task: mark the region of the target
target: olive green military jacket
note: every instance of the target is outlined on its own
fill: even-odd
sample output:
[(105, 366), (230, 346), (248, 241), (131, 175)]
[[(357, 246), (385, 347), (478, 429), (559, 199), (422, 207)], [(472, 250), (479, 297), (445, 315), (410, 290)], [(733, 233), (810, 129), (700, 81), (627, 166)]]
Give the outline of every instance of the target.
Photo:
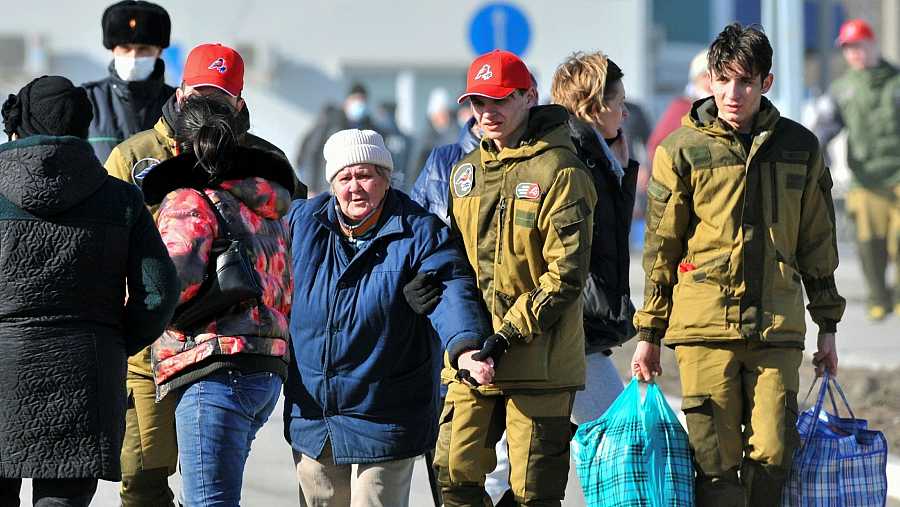
[(834, 331), (846, 304), (836, 289), (833, 274), (838, 264), (831, 178), (815, 136), (801, 125), (780, 116), (776, 108), (764, 97), (756, 119), (748, 152), (736, 133), (719, 118), (713, 98), (697, 101), (679, 129), (664, 140), (655, 153), (649, 186), (643, 266), (646, 274), (645, 303), (633, 320), (642, 340), (658, 343), (663, 336), (667, 345), (717, 341), (756, 339), (777, 345), (803, 346), (805, 327), (803, 287), (809, 300), (808, 310), (821, 331)]
[[(466, 156), (450, 171), (451, 223), (462, 239), (468, 259), (474, 270), (495, 330), (510, 339), (511, 344), (496, 370), (494, 384), (478, 388), (485, 394), (518, 390), (573, 389), (583, 386), (585, 370), (582, 290), (588, 273), (592, 233), (592, 214), (597, 198), (591, 176), (577, 157), (567, 126), (568, 113), (561, 106), (539, 106), (531, 109), (526, 130), (518, 146), (505, 148), (498, 152), (492, 142), (483, 138), (479, 149)], [(442, 374), (445, 380), (453, 380), (455, 372), (449, 365)]]

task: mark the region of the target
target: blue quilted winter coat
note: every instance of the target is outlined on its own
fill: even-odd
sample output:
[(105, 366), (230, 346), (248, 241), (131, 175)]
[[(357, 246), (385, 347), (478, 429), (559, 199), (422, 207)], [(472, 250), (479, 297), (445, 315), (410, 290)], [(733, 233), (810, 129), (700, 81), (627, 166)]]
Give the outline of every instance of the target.
[[(311, 457), (318, 457), (329, 439), (336, 464), (373, 463), (418, 456), (434, 446), (437, 430), (438, 370), (443, 349), (456, 340), (476, 340), (492, 333), (487, 313), (460, 245), (443, 223), (399, 191), (389, 189), (376, 235), (356, 252), (341, 243), (345, 241), (337, 221), (336, 201), (330, 193), (294, 202), (289, 217), (292, 236), (292, 267), (295, 279), (290, 328), (294, 354), (285, 388), (285, 432), (293, 449)], [(435, 271), (444, 288), (440, 302), (427, 317), (413, 313), (401, 290), (418, 272)]]

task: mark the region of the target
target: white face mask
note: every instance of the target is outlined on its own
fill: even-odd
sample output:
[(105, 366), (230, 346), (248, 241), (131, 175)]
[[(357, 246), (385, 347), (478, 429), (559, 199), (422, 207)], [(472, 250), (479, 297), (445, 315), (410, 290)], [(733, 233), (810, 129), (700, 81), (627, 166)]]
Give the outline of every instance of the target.
[(126, 81), (135, 81), (146, 80), (152, 73), (155, 68), (157, 57), (138, 57), (136, 58), (128, 56), (114, 56), (114, 67), (119, 77)]

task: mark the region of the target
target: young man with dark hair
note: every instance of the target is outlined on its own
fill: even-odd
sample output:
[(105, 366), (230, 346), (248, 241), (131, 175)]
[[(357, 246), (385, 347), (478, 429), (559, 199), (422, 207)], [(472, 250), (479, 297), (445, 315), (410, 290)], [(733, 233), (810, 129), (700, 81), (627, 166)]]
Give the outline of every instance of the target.
[(460, 235), (494, 326), (492, 336), (456, 342), (447, 351), (447, 364), (441, 376), (449, 385), (440, 425), (435, 464), (445, 506), (492, 505), (484, 487), (485, 475), (496, 467), (495, 443), (507, 432), (511, 489), (518, 505), (559, 505), (564, 495), (569, 465), (570, 418), (575, 391), (584, 387), (585, 370), (582, 290), (587, 276), (591, 248), (592, 214), (597, 198), (591, 176), (579, 160), (569, 135), (567, 110), (557, 105), (531, 107), (537, 97), (526, 65), (515, 55), (505, 51), (494, 51), (478, 57), (469, 68), (466, 91), (458, 101), (468, 100), (483, 135), (478, 149), (465, 156), (450, 172), (450, 224)]
[(833, 274), (838, 262), (830, 175), (815, 136), (801, 125), (782, 116), (763, 95), (772, 87), (772, 49), (766, 36), (757, 27), (727, 26), (709, 48), (713, 96), (696, 102), (681, 126), (656, 149), (648, 191), (647, 224), (643, 262), (646, 276), (644, 308), (634, 316), (640, 340), (632, 364), (633, 373), (647, 382), (659, 373), (660, 340), (674, 348), (682, 381), (683, 406), (697, 471), (696, 498), (697, 506), (777, 506), (798, 438), (796, 427), (799, 375), (805, 331), (803, 287), (809, 299), (808, 310), (819, 329), (818, 350), (812, 358), (817, 370), (837, 371), (835, 332), (846, 303), (836, 290)]

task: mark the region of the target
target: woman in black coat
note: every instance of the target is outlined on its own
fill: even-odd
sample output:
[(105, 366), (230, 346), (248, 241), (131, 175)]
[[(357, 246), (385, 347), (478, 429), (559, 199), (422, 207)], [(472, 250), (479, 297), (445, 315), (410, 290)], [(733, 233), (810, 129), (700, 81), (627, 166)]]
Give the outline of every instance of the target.
[(85, 92), (60, 76), (37, 78), (3, 104), (4, 129), (11, 141), (0, 146), (0, 506), (18, 506), (21, 478), (33, 478), (34, 505), (88, 506), (99, 479), (120, 481), (119, 460), (124, 431), (126, 358), (158, 338), (171, 316), (178, 297), (176, 272), (137, 188), (108, 176), (85, 139), (93, 113)]
[(611, 348), (633, 337), (635, 333), (631, 320), (635, 310), (630, 299), (629, 274), (629, 236), (638, 168), (638, 163), (629, 156), (628, 142), (622, 128), (623, 122), (628, 118), (622, 70), (601, 52), (587, 53), (575, 52), (556, 69), (551, 88), (553, 102), (564, 106), (571, 114), (569, 122), (572, 140), (578, 155), (592, 173), (598, 198), (594, 213), (594, 227), (589, 274), (584, 291), (584, 320), (587, 361), (587, 377), (585, 389), (576, 395), (572, 417), (579, 424), (600, 417), (622, 390), (622, 382), (613, 364), (608, 358)]

